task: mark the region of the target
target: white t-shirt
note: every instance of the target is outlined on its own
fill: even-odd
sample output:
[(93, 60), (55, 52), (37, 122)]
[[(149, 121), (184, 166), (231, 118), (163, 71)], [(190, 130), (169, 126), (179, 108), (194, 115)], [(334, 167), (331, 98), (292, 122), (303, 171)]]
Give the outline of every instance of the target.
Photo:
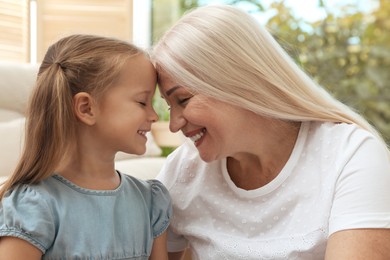
[(168, 251), (181, 251), (189, 244), (193, 253), (193, 259), (311, 259), (323, 259), (328, 237), (333, 233), (340, 230), (359, 228), (390, 228), (390, 159), (385, 147), (371, 134), (354, 125), (312, 122), (304, 122), (302, 126), (293, 151), (287, 163), (277, 177), (268, 184), (255, 190), (245, 190), (237, 187), (230, 178), (226, 166), (226, 159), (206, 163), (200, 159), (198, 152), (192, 143), (187, 142), (170, 155), (158, 178), (166, 185), (173, 199), (173, 217), (170, 228), (172, 232), (169, 237)]

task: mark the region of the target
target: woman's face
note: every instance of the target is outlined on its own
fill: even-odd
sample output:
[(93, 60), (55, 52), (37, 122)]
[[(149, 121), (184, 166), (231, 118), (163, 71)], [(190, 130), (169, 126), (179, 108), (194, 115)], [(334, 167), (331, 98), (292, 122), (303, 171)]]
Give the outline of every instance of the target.
[(170, 107), (170, 130), (173, 132), (182, 131), (185, 136), (191, 139), (198, 150), (201, 158), (207, 162), (233, 155), (238, 152), (241, 152), (240, 148), (241, 146), (239, 140), (246, 133), (242, 131), (248, 123), (248, 115), (253, 113), (233, 105), (199, 94), (192, 94), (186, 87), (178, 85), (169, 78), (163, 74), (160, 74), (159, 81), (159, 86), (161, 94)]

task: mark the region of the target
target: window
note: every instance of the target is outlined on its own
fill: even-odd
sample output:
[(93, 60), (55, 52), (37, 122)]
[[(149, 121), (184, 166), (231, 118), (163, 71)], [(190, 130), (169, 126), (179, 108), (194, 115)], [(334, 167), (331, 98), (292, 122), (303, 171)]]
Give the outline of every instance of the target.
[(3, 60), (21, 62), (40, 62), (49, 46), (55, 41), (64, 36), (75, 33), (82, 33), (95, 34), (119, 38), (125, 40), (131, 41), (143, 47), (150, 45), (150, 1), (146, 0), (139, 1), (127, 0), (8, 0), (0, 0), (0, 59)]
[(30, 51), (30, 40), (29, 31), (30, 21), (29, 6), (30, 8), (29, 0), (19, 0), (15, 1), (11, 0), (0, 0), (0, 57), (2, 60), (21, 61), (25, 62), (29, 61)]

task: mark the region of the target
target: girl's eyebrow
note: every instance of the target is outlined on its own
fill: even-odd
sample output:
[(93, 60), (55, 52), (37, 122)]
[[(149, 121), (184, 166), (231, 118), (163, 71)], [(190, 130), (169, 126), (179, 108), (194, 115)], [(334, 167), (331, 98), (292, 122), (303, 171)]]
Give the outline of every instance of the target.
[(181, 87), (182, 86), (178, 86), (178, 85), (173, 87), (167, 91), (166, 92), (166, 96), (170, 96), (174, 91)]

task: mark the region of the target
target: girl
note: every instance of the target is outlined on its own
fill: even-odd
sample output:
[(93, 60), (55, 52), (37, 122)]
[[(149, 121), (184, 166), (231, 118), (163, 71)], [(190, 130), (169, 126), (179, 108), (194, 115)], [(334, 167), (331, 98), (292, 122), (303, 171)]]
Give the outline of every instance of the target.
[(0, 259), (166, 259), (165, 234), (171, 214), (171, 202), (167, 191), (161, 183), (155, 180), (143, 181), (116, 171), (114, 167), (114, 158), (117, 151), (139, 154), (145, 153), (146, 134), (158, 117), (151, 105), (156, 83), (155, 70), (144, 52), (131, 44), (113, 39), (87, 35), (73, 35), (60, 40), (49, 48), (40, 67), (36, 84), (32, 94), (27, 115), (25, 145), (21, 158), (14, 173), (0, 190)]

